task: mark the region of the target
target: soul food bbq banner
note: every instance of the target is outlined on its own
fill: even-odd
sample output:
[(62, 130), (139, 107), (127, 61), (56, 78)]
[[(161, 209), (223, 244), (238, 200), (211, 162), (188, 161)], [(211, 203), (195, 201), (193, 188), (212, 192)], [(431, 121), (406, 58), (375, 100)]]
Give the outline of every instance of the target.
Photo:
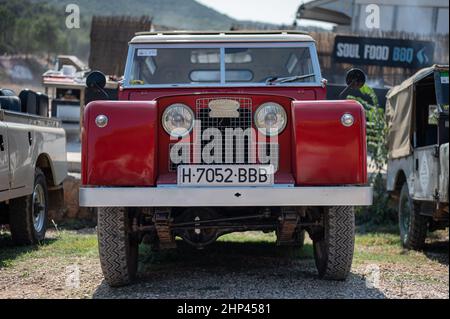
[(358, 65), (375, 65), (392, 67), (415, 68), (421, 68), (433, 64), (434, 48), (434, 43), (429, 41), (421, 41), (397, 39), (372, 38), (366, 37), (344, 36), (336, 36), (333, 55), (335, 61), (340, 62)]

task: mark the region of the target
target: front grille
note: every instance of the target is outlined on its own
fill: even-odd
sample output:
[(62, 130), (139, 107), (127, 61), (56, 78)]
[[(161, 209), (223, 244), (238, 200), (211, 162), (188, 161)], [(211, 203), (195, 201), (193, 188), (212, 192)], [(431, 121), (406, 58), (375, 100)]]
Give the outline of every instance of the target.
[[(222, 159), (217, 161), (215, 160), (210, 163), (204, 162), (204, 158), (199, 154), (193, 154), (192, 158), (197, 158), (201, 159), (201, 164), (226, 164), (231, 165), (236, 164), (248, 164), (256, 162), (255, 154), (250, 149), (251, 139), (245, 138), (242, 143), (237, 143), (236, 136), (229, 136), (227, 141), (226, 128), (245, 130), (252, 127), (253, 118), (252, 117), (252, 100), (249, 98), (223, 97), (216, 97), (214, 98), (200, 98), (196, 100), (195, 115), (197, 123), (201, 123), (201, 134), (209, 128), (214, 128), (220, 131), (222, 140), (220, 144), (222, 147), (222, 155), (217, 157)], [(210, 117), (210, 112), (209, 103), (214, 100), (233, 100), (238, 102), (240, 106), (238, 110), (240, 116), (228, 118), (224, 117)], [(204, 148), (211, 141), (202, 141), (201, 148), (191, 148), (192, 153), (197, 149), (201, 153)], [(176, 171), (177, 164), (170, 162), (169, 167), (170, 171)], [(173, 145), (172, 143), (169, 148), (169, 153)]]
[[(217, 128), (224, 133), (226, 128), (239, 128), (246, 129), (252, 127), (252, 100), (249, 98), (237, 98), (222, 97), (218, 98), (203, 98), (197, 99), (196, 104), (196, 120), (200, 120), (202, 125), (202, 131), (208, 128)], [(215, 100), (230, 100), (237, 101), (240, 106), (238, 110), (239, 112), (239, 118), (215, 118), (209, 116), (210, 109), (209, 108), (209, 103)]]
[[(239, 98), (222, 97), (218, 98), (201, 98), (196, 100), (196, 120), (201, 122), (201, 133), (210, 128), (215, 128), (220, 131), (222, 138), (221, 142), (222, 148), (222, 159), (217, 162), (213, 161), (211, 164), (246, 164), (254, 162), (253, 154), (249, 154), (249, 149), (251, 141), (249, 138), (245, 138), (242, 144), (238, 145), (236, 138), (232, 136), (227, 139), (226, 132), (227, 128), (245, 130), (252, 127), (252, 100), (249, 98)], [(214, 100), (233, 100), (238, 102), (240, 106), (238, 110), (240, 117), (232, 118), (210, 117), (209, 103)], [(201, 151), (210, 142), (208, 141), (202, 141)]]

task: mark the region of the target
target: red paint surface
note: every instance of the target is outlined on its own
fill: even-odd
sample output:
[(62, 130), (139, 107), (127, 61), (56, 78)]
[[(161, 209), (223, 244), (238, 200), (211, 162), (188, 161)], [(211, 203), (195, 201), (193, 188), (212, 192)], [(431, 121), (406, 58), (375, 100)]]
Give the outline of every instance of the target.
[(265, 87), (233, 87), (203, 88), (171, 88), (149, 89), (121, 89), (119, 92), (119, 100), (155, 100), (163, 97), (179, 95), (196, 94), (194, 95), (215, 93), (224, 94), (244, 94), (251, 95), (255, 94), (272, 95), (277, 95), (281, 97), (287, 97), (296, 100), (326, 100), (326, 87), (289, 87), (267, 86)]
[[(156, 184), (157, 168), (157, 133), (158, 127), (157, 108), (155, 102), (102, 101), (96, 101), (88, 104), (84, 114), (84, 126), (82, 130), (82, 181), (84, 185), (123, 186), (152, 186)], [(108, 125), (104, 128), (96, 127), (95, 118), (101, 114), (105, 115), (109, 118)]]
[[(262, 104), (266, 102), (274, 102), (278, 103), (284, 107), (289, 118), (290, 116), (290, 106), (293, 99), (277, 96), (261, 95), (215, 94), (204, 94), (200, 95), (190, 95), (165, 97), (158, 100), (159, 119), (164, 111), (170, 105), (176, 103), (182, 103), (192, 108), (195, 114), (195, 105), (197, 98), (229, 98), (233, 97), (250, 98), (252, 101), (252, 116), (254, 115), (257, 108)], [(158, 171), (160, 175), (158, 179), (158, 184), (176, 184), (176, 172), (169, 171), (169, 145), (178, 142), (174, 140), (163, 129), (161, 123), (159, 123), (159, 138), (158, 142), (159, 162), (159, 166)], [(278, 136), (279, 152), (281, 155), (279, 161), (279, 169), (275, 177), (276, 183), (293, 183), (293, 179), (291, 175), (291, 146), (291, 127), (288, 125), (284, 131)], [(193, 137), (191, 133), (190, 139), (184, 138), (183, 142), (193, 142)], [(270, 141), (264, 136), (260, 136), (258, 141)]]
[[(358, 185), (367, 183), (365, 120), (364, 111), (358, 103), (353, 101), (325, 101), (326, 88), (274, 87), (218, 88), (180, 88), (129, 90), (120, 89), (119, 96), (120, 101), (99, 101), (90, 103), (86, 108), (82, 136), (83, 141), (82, 160), (82, 176), (84, 185), (124, 186), (153, 186), (157, 184), (176, 184), (176, 172), (169, 172), (169, 144), (175, 143), (161, 126), (161, 116), (167, 106), (173, 103), (183, 103), (189, 106), (195, 111), (195, 101), (199, 98), (243, 97), (252, 99), (253, 115), (259, 105), (268, 101), (280, 103), (285, 109), (288, 116), (288, 125), (278, 138), (280, 159), (279, 168), (274, 181), (280, 184), (313, 185)], [(351, 113), (357, 121), (351, 128), (344, 127), (339, 120), (345, 112)], [(100, 114), (108, 115), (109, 123), (106, 128), (100, 129), (95, 124), (95, 117)]]
[[(293, 130), (292, 146), (293, 152), (293, 174), (298, 185), (343, 185), (350, 184), (355, 185), (367, 183), (366, 153), (366, 130), (364, 110), (360, 104), (355, 101), (295, 101), (292, 106)], [(351, 113), (355, 119), (354, 126), (346, 127), (341, 124), (341, 118), (344, 113)]]

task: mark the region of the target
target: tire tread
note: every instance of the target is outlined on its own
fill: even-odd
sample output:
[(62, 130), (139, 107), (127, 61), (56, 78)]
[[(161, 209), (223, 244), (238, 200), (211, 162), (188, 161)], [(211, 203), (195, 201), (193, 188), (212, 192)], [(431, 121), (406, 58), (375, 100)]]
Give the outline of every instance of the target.
[(326, 219), (328, 219), (327, 224), (325, 227), (326, 231), (325, 238), (327, 245), (327, 258), (326, 265), (319, 274), (321, 278), (332, 280), (345, 280), (348, 276), (350, 272), (353, 260), (354, 246), (355, 229), (354, 208), (347, 206), (338, 206), (336, 207), (330, 207), (328, 210)]
[(407, 183), (402, 186), (399, 203), (399, 220), (400, 218), (400, 214), (402, 198), (404, 196), (408, 196), (408, 198), (411, 202), (412, 209), (412, 213), (410, 217), (410, 226), (408, 232), (408, 236), (406, 242), (402, 239), (402, 243), (405, 248), (416, 250), (419, 250), (423, 248), (427, 236), (428, 226), (428, 220), (426, 216), (421, 215), (421, 205), (417, 202), (410, 198), (409, 191)]
[[(28, 195), (23, 197), (17, 198), (10, 200), (9, 209), (9, 225), (13, 242), (18, 245), (33, 245), (38, 243), (40, 239), (37, 236), (34, 229), (33, 220), (33, 212), (32, 208), (33, 202), (33, 195)], [(35, 168), (35, 180), (33, 188), (39, 178), (43, 179), (44, 191), (47, 192), (47, 188), (45, 176), (40, 168)], [(44, 237), (45, 235), (45, 229), (44, 231)], [(48, 198), (47, 203), (48, 205)]]
[(133, 273), (128, 256), (130, 247), (127, 232), (127, 212), (125, 208), (105, 207), (98, 210), (98, 225), (97, 227), (98, 233), (99, 253), (101, 266), (105, 279), (110, 286), (121, 286), (129, 284), (133, 278)]

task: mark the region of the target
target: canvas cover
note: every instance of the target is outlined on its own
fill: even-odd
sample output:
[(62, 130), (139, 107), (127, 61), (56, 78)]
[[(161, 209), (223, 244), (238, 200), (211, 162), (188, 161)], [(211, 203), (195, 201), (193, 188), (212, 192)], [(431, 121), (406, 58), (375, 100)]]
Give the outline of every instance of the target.
[(434, 65), (424, 69), (422, 69), (406, 80), (399, 85), (394, 87), (388, 91), (386, 105), (386, 120), (388, 127), (388, 155), (390, 159), (399, 158), (412, 154), (412, 146), (411, 139), (413, 131), (413, 123), (412, 119), (414, 110), (414, 84), (418, 82), (431, 74), (436, 70), (449, 67)]

